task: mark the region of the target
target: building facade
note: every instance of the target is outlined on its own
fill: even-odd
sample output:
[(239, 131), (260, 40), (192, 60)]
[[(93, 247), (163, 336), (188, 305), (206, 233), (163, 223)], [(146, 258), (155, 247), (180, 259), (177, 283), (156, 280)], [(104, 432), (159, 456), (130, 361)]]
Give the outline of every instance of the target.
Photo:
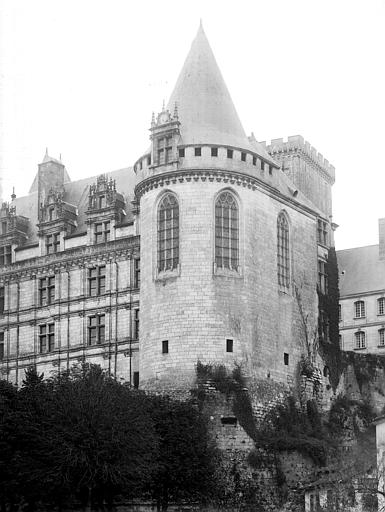
[(1, 368), (3, 376), (20, 384), (26, 368), (32, 364), (45, 373), (69, 368), (74, 362), (96, 362), (118, 378), (147, 387), (190, 385), (194, 378), (196, 362), (242, 364), (248, 375), (291, 384), (300, 355), (305, 354), (309, 331), (314, 332), (318, 321), (318, 291), (327, 292), (326, 260), (332, 241), (331, 187), (334, 181), (334, 168), (300, 136), (274, 140), (268, 145), (246, 136), (204, 32), (200, 26), (168, 104), (157, 116), (152, 116), (150, 148), (139, 157), (133, 167), (72, 183), (63, 164), (46, 154), (28, 195), (3, 205), (1, 212), (0, 258), (0, 318)]
[(385, 354), (385, 219), (379, 219), (379, 244), (337, 251), (339, 272), (340, 294), (340, 342), (342, 350)]

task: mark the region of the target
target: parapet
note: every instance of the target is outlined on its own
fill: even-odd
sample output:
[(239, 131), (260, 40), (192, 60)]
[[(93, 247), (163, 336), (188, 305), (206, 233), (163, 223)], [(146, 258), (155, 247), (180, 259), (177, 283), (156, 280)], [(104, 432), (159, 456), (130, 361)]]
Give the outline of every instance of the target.
[(273, 139), (271, 140), (270, 144), (262, 143), (266, 148), (269, 154), (274, 158), (279, 157), (279, 154), (292, 153), (299, 151), (304, 154), (322, 169), (334, 182), (335, 178), (335, 167), (329, 163), (329, 161), (320, 153), (308, 142), (304, 140), (303, 136), (299, 135), (289, 136), (286, 142), (283, 138)]

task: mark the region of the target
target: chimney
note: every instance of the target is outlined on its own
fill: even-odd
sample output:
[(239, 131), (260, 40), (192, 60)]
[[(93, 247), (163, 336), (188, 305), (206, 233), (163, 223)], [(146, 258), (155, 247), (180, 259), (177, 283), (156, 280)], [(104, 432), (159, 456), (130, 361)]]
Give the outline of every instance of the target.
[(378, 222), (379, 224), (379, 259), (381, 260), (385, 260), (385, 218), (380, 218)]

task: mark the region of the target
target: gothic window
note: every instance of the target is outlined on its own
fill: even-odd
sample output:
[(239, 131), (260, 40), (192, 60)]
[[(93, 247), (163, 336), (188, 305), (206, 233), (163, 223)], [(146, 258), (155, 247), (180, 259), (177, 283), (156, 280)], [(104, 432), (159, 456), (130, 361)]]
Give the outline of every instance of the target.
[(55, 334), (54, 323), (48, 323), (50, 324), (39, 325), (39, 349), (40, 353), (45, 353), (54, 351), (55, 345)]
[(88, 338), (87, 342), (89, 346), (104, 343), (105, 339), (105, 317), (104, 313), (99, 315), (96, 315), (88, 317)]
[(356, 301), (354, 304), (354, 314), (355, 318), (361, 318), (365, 317), (365, 305), (364, 301)]
[(39, 305), (42, 306), (48, 305), (53, 303), (55, 299), (55, 276), (47, 277), (39, 279)]
[(321, 260), (318, 260), (318, 283), (319, 291), (324, 294), (326, 294), (328, 290), (328, 282), (327, 269), (326, 262)]
[(105, 293), (106, 266), (99, 266), (97, 267), (88, 269), (88, 292), (89, 296), (97, 296)]
[(57, 253), (60, 249), (60, 235), (61, 234), (57, 233), (55, 234), (47, 235), (46, 238), (46, 253), (49, 254)]
[(290, 284), (290, 259), (289, 236), (289, 227), (287, 219), (284, 213), (280, 213), (277, 220), (277, 268), (278, 282), (279, 286), (285, 288), (289, 288)]
[(110, 221), (107, 221), (99, 223), (95, 223), (94, 231), (95, 237), (95, 242), (96, 244), (100, 243), (107, 242), (110, 240)]
[(358, 349), (364, 348), (366, 347), (365, 332), (361, 331), (359, 331), (354, 334), (355, 338), (355, 348)]
[(384, 328), (380, 328), (382, 329), (379, 329), (378, 334), (379, 336), (378, 345), (382, 347), (385, 346), (385, 330)]
[(0, 266), (8, 265), (12, 263), (12, 253), (11, 246), (9, 245), (5, 246), (0, 247)]
[(385, 299), (384, 297), (380, 297), (377, 302), (378, 308), (378, 315), (384, 315), (385, 313)]
[(172, 194), (166, 194), (161, 201), (158, 208), (158, 272), (172, 270), (178, 267), (179, 261), (179, 206), (176, 197)]
[(239, 263), (239, 224), (238, 220), (239, 216), (238, 207), (237, 203), (233, 195), (230, 192), (226, 191), (220, 194), (215, 203), (215, 261), (217, 268), (225, 268), (237, 270)]

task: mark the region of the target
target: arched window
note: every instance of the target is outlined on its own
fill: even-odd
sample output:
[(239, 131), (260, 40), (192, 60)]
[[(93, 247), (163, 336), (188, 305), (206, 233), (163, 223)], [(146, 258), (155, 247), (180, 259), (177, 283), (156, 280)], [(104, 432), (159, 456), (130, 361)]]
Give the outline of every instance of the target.
[(277, 267), (278, 283), (280, 287), (289, 288), (290, 284), (290, 262), (289, 239), (289, 229), (288, 222), (286, 216), (282, 213), (280, 213), (277, 220)]
[(172, 194), (169, 193), (164, 196), (159, 205), (158, 210), (158, 272), (172, 270), (178, 267), (179, 261), (179, 206), (176, 197)]
[(365, 302), (363, 301), (356, 301), (354, 304), (354, 312), (355, 318), (361, 318), (365, 317)]
[(218, 268), (225, 268), (237, 270), (239, 263), (239, 233), (238, 210), (238, 205), (233, 195), (230, 192), (226, 191), (219, 195), (215, 204), (215, 261)]
[(361, 331), (359, 331), (355, 333), (355, 348), (357, 349), (364, 348), (366, 347), (365, 332)]

